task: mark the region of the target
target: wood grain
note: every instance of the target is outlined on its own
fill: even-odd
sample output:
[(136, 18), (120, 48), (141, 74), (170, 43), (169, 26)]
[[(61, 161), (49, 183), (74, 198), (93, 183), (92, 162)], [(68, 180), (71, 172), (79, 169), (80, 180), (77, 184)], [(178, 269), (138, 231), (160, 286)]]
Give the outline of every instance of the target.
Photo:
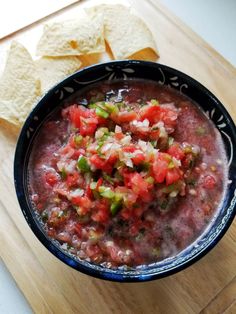
[[(235, 297), (236, 293), (236, 226), (235, 222), (221, 241), (208, 255), (187, 269), (173, 276), (153, 282), (134, 284), (123, 284), (107, 282), (84, 275), (68, 267), (58, 260), (44, 248), (31, 231), (23, 217), (15, 195), (13, 180), (13, 162), (16, 140), (18, 135), (17, 130), (5, 122), (0, 121), (0, 171), (1, 175), (0, 194), (0, 255), (33, 309), (35, 313), (147, 313), (165, 314), (188, 313), (236, 313)], [(213, 92), (224, 104), (236, 122), (236, 108), (234, 104), (236, 97), (236, 70), (201, 39), (169, 12), (157, 0), (136, 0), (129, 2), (150, 27), (155, 37), (161, 56), (159, 61), (186, 72), (201, 82)], [(3, 66), (5, 51), (11, 39), (16, 38), (25, 44), (32, 53), (42, 30), (42, 23), (36, 23), (22, 31), (18, 32), (1, 42), (0, 51), (0, 67)], [(46, 19), (68, 18), (77, 15), (79, 8), (99, 3), (95, 0), (84, 1)], [(102, 56), (95, 56), (95, 61), (100, 60)], [(86, 63), (90, 61), (85, 58)]]
[(235, 309), (236, 303), (236, 276), (235, 276), (224, 289), (220, 291), (220, 293), (215, 296), (206, 307), (206, 308), (201, 311), (201, 314), (222, 313), (233, 310), (234, 307)]

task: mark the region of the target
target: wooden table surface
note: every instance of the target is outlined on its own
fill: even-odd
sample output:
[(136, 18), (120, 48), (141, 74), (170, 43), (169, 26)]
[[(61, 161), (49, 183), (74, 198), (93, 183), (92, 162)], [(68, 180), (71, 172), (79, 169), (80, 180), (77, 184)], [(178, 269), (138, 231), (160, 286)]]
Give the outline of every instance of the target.
[[(236, 313), (236, 223), (234, 222), (222, 240), (209, 254), (187, 269), (170, 277), (146, 283), (126, 284), (107, 282), (84, 275), (70, 268), (52, 256), (36, 238), (31, 231), (23, 217), (16, 198), (13, 181), (13, 163), (14, 153), (18, 131), (6, 123), (0, 120), (0, 171), (1, 175), (0, 192), (0, 255), (9, 270), (31, 306), (35, 313), (158, 313), (174, 314), (179, 313)], [(198, 80), (208, 88), (223, 102), (236, 122), (236, 69), (225, 60), (206, 43), (174, 16), (156, 0), (127, 0), (118, 2), (130, 4), (146, 22), (154, 34), (161, 55), (159, 62), (164, 63), (181, 70)], [(49, 7), (47, 13), (38, 14), (38, 18), (51, 14), (45, 18), (20, 30), (15, 28), (12, 35), (12, 26), (1, 35), (0, 44), (0, 69), (3, 68), (6, 49), (13, 38), (25, 44), (28, 49), (33, 53), (38, 39), (42, 30), (42, 23), (48, 20), (75, 17), (81, 8), (102, 2), (95, 0), (79, 1), (64, 1), (64, 5), (71, 4), (57, 12), (52, 14), (55, 9)]]

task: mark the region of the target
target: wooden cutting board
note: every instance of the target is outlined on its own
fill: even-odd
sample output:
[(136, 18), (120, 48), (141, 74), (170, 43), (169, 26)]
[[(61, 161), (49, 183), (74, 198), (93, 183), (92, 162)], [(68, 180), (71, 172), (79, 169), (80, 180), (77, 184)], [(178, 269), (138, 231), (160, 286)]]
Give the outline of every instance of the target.
[[(123, 284), (103, 281), (81, 274), (65, 265), (49, 253), (37, 239), (31, 231), (23, 217), (16, 198), (13, 182), (13, 160), (15, 147), (18, 134), (14, 128), (1, 121), (0, 128), (0, 255), (35, 313), (151, 313), (172, 314), (181, 313), (236, 313), (236, 222), (232, 225), (227, 233), (217, 246), (206, 256), (198, 262), (187, 269), (173, 276), (152, 282), (136, 284)], [(155, 37), (161, 56), (158, 62), (166, 64), (181, 70), (198, 80), (213, 92), (224, 104), (236, 122), (236, 69), (226, 61), (156, 0), (136, 0), (127, 2), (133, 6), (150, 27)], [(42, 20), (0, 41), (0, 66), (3, 66), (5, 50), (12, 38), (17, 38), (29, 48), (32, 52), (42, 30)], [(55, 14), (46, 18), (45, 21), (57, 18), (75, 16), (81, 7), (86, 7), (99, 2), (95, 0), (87, 0), (66, 8)]]

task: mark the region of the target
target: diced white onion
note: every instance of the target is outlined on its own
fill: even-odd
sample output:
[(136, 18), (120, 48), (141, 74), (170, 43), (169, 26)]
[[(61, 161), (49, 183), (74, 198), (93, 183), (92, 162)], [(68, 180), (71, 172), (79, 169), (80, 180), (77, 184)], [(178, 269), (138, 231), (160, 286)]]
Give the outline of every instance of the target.
[(95, 133), (95, 138), (97, 139), (101, 138), (104, 134), (104, 132), (100, 127)]
[(180, 167), (181, 165), (181, 161), (177, 159), (174, 157), (172, 157), (172, 160), (173, 162), (176, 167)]
[(173, 191), (168, 195), (173, 198), (177, 196), (178, 195), (178, 191)]
[(77, 163), (76, 160), (72, 160), (64, 166), (64, 168), (67, 174), (68, 173), (73, 173), (75, 169)]
[(75, 190), (70, 192), (70, 196), (73, 197), (80, 197), (84, 195), (84, 190), (83, 189), (79, 189), (79, 188)]
[(130, 144), (130, 143), (132, 139), (130, 135), (125, 136), (121, 141), (121, 144), (126, 145)]
[(101, 151), (103, 154), (107, 152), (109, 150), (110, 150), (113, 144), (114, 143), (107, 143), (103, 145)]
[(192, 150), (193, 154), (197, 154), (196, 155), (200, 153), (200, 147), (196, 145), (192, 145)]
[(141, 151), (146, 152), (147, 148), (147, 143), (146, 142), (142, 140), (138, 140), (138, 146), (143, 150)]
[(116, 125), (115, 128), (115, 133), (122, 133), (122, 128), (118, 125)]
[(65, 165), (65, 161), (63, 160), (61, 160), (57, 162), (57, 167), (59, 171), (62, 171), (64, 169)]
[(133, 163), (131, 159), (130, 158), (126, 160), (125, 163), (127, 166), (133, 168)]
[(198, 194), (197, 193), (195, 189), (190, 189), (189, 192), (189, 194), (194, 196)]

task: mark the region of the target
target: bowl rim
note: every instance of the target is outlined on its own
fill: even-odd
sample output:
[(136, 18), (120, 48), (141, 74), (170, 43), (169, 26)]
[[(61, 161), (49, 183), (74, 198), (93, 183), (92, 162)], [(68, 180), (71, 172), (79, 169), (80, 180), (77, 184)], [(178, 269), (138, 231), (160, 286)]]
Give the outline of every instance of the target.
[[(233, 211), (223, 228), (216, 238), (211, 241), (208, 246), (198, 253), (182, 263), (175, 266), (160, 273), (154, 270), (151, 274), (134, 274), (133, 276), (129, 274), (125, 275), (113, 273), (105, 273), (110, 269), (104, 268), (103, 272), (82, 264), (79, 260), (74, 260), (64, 252), (63, 252), (48, 239), (40, 229), (33, 216), (25, 195), (19, 185), (25, 185), (19, 179), (19, 165), (18, 161), (23, 153), (21, 149), (22, 144), (25, 140), (25, 135), (30, 125), (30, 123), (38, 108), (44, 106), (44, 104), (56, 91), (64, 86), (69, 82), (84, 73), (89, 72), (94, 72), (97, 68), (116, 65), (139, 65), (149, 67), (158, 67), (171, 72), (187, 81), (209, 96), (213, 102), (217, 104), (221, 112), (228, 122), (234, 138), (236, 140), (236, 128), (235, 123), (226, 109), (219, 99), (202, 84), (188, 75), (176, 69), (163, 64), (149, 61), (135, 60), (117, 60), (91, 65), (84, 68), (67, 77), (53, 87), (41, 97), (34, 108), (28, 116), (22, 128), (19, 136), (17, 142), (14, 159), (14, 183), (18, 201), (22, 212), (27, 222), (34, 234), (47, 249), (56, 257), (69, 266), (85, 274), (98, 278), (111, 281), (122, 282), (143, 282), (165, 277), (176, 273), (188, 267), (203, 257), (211, 250), (212, 250), (225, 234), (232, 222), (236, 214), (236, 207), (234, 203)], [(31, 141), (28, 146), (28, 147), (32, 146)], [(45, 120), (43, 118), (42, 124)], [(41, 124), (37, 127), (40, 128)]]

